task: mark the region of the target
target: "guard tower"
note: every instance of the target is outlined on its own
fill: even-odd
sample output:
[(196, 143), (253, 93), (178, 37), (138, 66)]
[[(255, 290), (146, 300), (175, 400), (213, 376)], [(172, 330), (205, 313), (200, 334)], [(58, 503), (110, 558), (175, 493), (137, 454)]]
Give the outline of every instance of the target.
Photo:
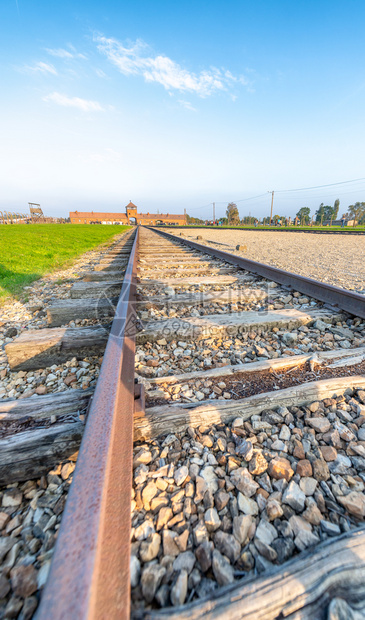
[(44, 215), (42, 210), (40, 204), (34, 203), (28, 203), (30, 211), (32, 221), (35, 222), (39, 222), (43, 220), (44, 219)]
[[(132, 223), (133, 224), (137, 224), (137, 206), (135, 205), (130, 201), (130, 202), (126, 207), (126, 213), (128, 221), (128, 224)], [(133, 222), (129, 221), (131, 220), (132, 217), (135, 221)]]

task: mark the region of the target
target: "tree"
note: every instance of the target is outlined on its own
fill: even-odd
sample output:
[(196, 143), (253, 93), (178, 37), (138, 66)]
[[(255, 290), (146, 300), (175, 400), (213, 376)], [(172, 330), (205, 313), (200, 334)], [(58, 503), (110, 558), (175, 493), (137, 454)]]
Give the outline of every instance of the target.
[(333, 207), (327, 205), (321, 204), (316, 212), (316, 222), (321, 223), (325, 221), (329, 221), (337, 219), (340, 203), (339, 199), (336, 199)]
[(348, 208), (349, 213), (352, 218), (353, 216), (354, 222), (354, 226), (356, 226), (356, 223), (362, 220), (363, 216), (365, 216), (365, 202), (357, 202), (353, 205), (350, 205)]
[(229, 225), (237, 226), (240, 222), (239, 214), (237, 206), (235, 203), (232, 202), (228, 204), (227, 208), (226, 213), (228, 220)]
[(296, 217), (298, 217), (300, 221), (300, 222), (309, 223), (310, 215), (310, 208), (308, 207), (303, 207), (297, 212)]
[(338, 199), (336, 199), (334, 203), (333, 212), (333, 217), (332, 219), (336, 220), (338, 215), (340, 204), (340, 200)]
[(188, 215), (187, 216), (187, 224), (201, 224), (205, 223), (201, 219), (192, 217)]

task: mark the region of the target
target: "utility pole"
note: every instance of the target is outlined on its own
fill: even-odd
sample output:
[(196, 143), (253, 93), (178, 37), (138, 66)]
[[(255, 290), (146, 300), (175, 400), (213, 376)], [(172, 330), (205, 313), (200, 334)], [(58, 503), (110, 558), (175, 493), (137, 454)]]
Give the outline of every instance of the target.
[[(272, 221), (273, 207), (274, 195), (274, 191), (271, 191), (272, 196), (271, 205), (271, 209), (270, 220), (269, 224), (270, 226)], [(269, 191), (268, 193), (270, 193)]]
[(215, 202), (213, 202), (213, 225), (215, 225)]

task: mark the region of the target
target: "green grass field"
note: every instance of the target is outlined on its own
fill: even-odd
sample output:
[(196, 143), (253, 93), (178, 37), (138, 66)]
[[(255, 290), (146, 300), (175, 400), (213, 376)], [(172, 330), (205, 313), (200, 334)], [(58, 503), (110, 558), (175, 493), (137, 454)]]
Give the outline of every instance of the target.
[(23, 287), (28, 285), (45, 274), (70, 265), (76, 257), (106, 242), (130, 227), (118, 225), (99, 226), (91, 225), (51, 224), (41, 224), (23, 225), (19, 224), (11, 226), (0, 226), (0, 304), (11, 296), (18, 298), (21, 294)]

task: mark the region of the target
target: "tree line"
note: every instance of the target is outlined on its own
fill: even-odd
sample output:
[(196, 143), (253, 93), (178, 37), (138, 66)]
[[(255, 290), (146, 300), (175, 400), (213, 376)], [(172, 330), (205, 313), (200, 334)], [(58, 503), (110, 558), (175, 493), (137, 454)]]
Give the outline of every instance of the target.
[[(340, 200), (336, 199), (333, 206), (327, 205), (321, 203), (311, 218), (311, 211), (309, 207), (303, 207), (299, 209), (295, 216), (294, 223), (300, 225), (308, 225), (311, 221), (318, 225), (332, 223), (339, 220), (346, 221), (352, 220), (354, 225), (361, 224), (365, 224), (365, 202), (357, 202), (347, 207), (347, 211), (339, 216), (340, 204)], [(248, 216), (240, 217), (237, 204), (231, 201), (226, 208), (226, 217), (219, 218), (218, 222), (222, 225), (229, 225), (233, 226), (244, 225), (256, 225), (260, 223), (267, 225), (280, 223), (282, 225), (292, 224), (293, 220), (285, 215), (281, 215), (275, 214), (270, 223), (270, 217), (262, 218), (261, 223), (256, 217)], [(187, 214), (187, 224), (204, 224), (205, 220), (198, 218), (191, 217)]]

